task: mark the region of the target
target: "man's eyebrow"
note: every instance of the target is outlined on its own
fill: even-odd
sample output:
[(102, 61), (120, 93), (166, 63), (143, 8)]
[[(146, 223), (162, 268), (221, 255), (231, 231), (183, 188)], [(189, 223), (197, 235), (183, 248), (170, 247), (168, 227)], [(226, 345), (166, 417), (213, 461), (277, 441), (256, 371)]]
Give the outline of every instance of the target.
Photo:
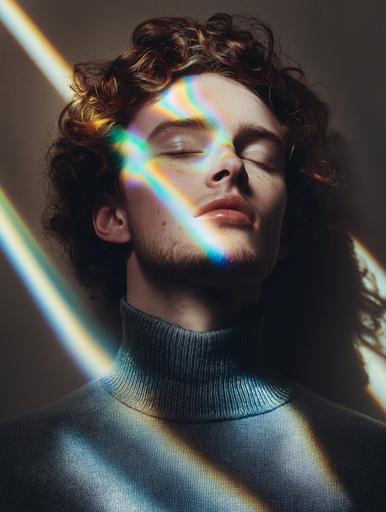
[[(213, 132), (217, 131), (221, 128), (219, 123), (217, 121), (204, 117), (195, 117), (191, 118), (180, 119), (165, 121), (160, 123), (155, 127), (147, 138), (147, 142), (151, 142), (156, 138), (174, 128), (186, 128), (196, 130), (205, 130)], [(253, 141), (266, 140), (271, 142), (281, 151), (285, 151), (285, 143), (281, 137), (275, 133), (260, 125), (256, 125), (252, 123), (241, 123), (234, 137), (234, 141), (235, 145), (245, 144)]]
[(214, 121), (207, 118), (197, 117), (189, 118), (179, 119), (161, 122), (155, 127), (147, 138), (147, 142), (150, 142), (161, 135), (174, 128), (185, 128), (198, 130), (202, 130), (215, 131), (219, 129), (219, 125)]
[(261, 140), (269, 141), (274, 144), (279, 151), (284, 152), (286, 148), (285, 142), (279, 135), (272, 131), (260, 125), (256, 125), (252, 123), (241, 123), (234, 138), (235, 145), (245, 145), (252, 142), (257, 142)]

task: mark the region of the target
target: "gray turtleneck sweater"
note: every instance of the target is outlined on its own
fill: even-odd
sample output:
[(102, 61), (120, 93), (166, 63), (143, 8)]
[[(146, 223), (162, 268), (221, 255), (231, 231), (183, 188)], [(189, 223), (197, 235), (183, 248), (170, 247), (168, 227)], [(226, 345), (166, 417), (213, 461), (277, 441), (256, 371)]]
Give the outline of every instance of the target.
[(148, 315), (122, 302), (123, 341), (110, 374), (93, 381), (49, 407), (3, 422), (0, 428), (0, 510), (18, 512), (81, 512), (186, 511), (190, 512), (285, 511), (324, 512), (386, 512), (386, 425), (361, 414), (335, 404), (305, 389), (298, 383), (278, 375), (266, 362), (259, 343), (262, 320), (260, 310), (257, 319), (219, 331), (193, 332)]

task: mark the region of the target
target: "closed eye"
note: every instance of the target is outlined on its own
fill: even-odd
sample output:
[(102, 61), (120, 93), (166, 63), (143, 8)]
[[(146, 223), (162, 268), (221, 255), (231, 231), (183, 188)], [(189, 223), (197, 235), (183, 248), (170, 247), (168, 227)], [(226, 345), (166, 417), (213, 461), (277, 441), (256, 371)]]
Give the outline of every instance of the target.
[(164, 153), (160, 156), (167, 156), (177, 158), (181, 158), (191, 156), (201, 155), (205, 153), (202, 151), (179, 151), (177, 152), (170, 152)]
[(255, 160), (243, 157), (242, 158), (242, 159), (252, 163), (253, 164), (261, 168), (266, 171), (276, 171), (278, 167), (271, 163), (267, 163), (259, 162)]

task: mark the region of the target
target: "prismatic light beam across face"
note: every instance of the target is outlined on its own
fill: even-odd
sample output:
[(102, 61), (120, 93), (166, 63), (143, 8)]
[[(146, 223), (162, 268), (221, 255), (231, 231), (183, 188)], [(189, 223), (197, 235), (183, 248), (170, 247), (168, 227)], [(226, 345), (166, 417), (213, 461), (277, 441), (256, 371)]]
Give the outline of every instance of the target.
[(224, 250), (221, 246), (220, 240), (216, 237), (216, 233), (210, 227), (199, 222), (193, 217), (194, 206), (163, 174), (157, 163), (151, 156), (151, 148), (140, 135), (131, 131), (117, 128), (111, 133), (110, 138), (111, 142), (123, 157), (123, 164), (121, 172), (121, 178), (125, 187), (129, 188), (143, 184), (149, 187), (152, 191), (175, 216), (197, 245), (203, 249), (211, 261), (216, 264), (226, 266), (228, 261)]

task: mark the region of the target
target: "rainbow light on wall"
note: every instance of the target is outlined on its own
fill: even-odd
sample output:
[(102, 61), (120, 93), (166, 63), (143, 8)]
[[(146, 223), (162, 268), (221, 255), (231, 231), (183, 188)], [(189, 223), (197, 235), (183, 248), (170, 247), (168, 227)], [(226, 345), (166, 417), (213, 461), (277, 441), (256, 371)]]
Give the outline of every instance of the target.
[(71, 67), (63, 58), (51, 44), (45, 36), (22, 9), (12, 0), (0, 0), (0, 19), (28, 55), (55, 89), (65, 100), (69, 100), (71, 96), (70, 84), (72, 73)]
[(92, 378), (103, 374), (110, 368), (113, 357), (108, 355), (112, 350), (113, 344), (98, 331), (93, 324), (87, 313), (72, 293), (41, 249), (7, 197), (4, 191), (0, 188), (0, 246), (47, 321), (66, 349), (86, 374)]
[[(368, 367), (369, 380), (368, 389), (369, 393), (374, 399), (378, 406), (386, 415), (386, 361), (380, 357), (372, 350), (368, 347), (364, 345), (360, 345), (360, 351), (364, 361)], [(375, 259), (363, 244), (355, 237), (351, 235), (354, 245), (354, 249), (360, 265), (362, 260), (375, 278), (378, 289), (381, 296), (386, 297), (386, 274), (383, 268), (377, 263)], [(385, 334), (380, 338), (385, 354), (386, 352), (386, 339)], [(373, 283), (367, 282), (368, 286), (372, 289)], [(385, 315), (383, 321), (383, 327), (385, 327)]]
[(384, 297), (386, 297), (386, 273), (379, 263), (375, 259), (368, 249), (367, 249), (363, 243), (358, 240), (355, 236), (351, 234), (351, 237), (353, 241), (355, 252), (358, 258), (363, 260), (370, 271), (374, 274), (380, 294)]

